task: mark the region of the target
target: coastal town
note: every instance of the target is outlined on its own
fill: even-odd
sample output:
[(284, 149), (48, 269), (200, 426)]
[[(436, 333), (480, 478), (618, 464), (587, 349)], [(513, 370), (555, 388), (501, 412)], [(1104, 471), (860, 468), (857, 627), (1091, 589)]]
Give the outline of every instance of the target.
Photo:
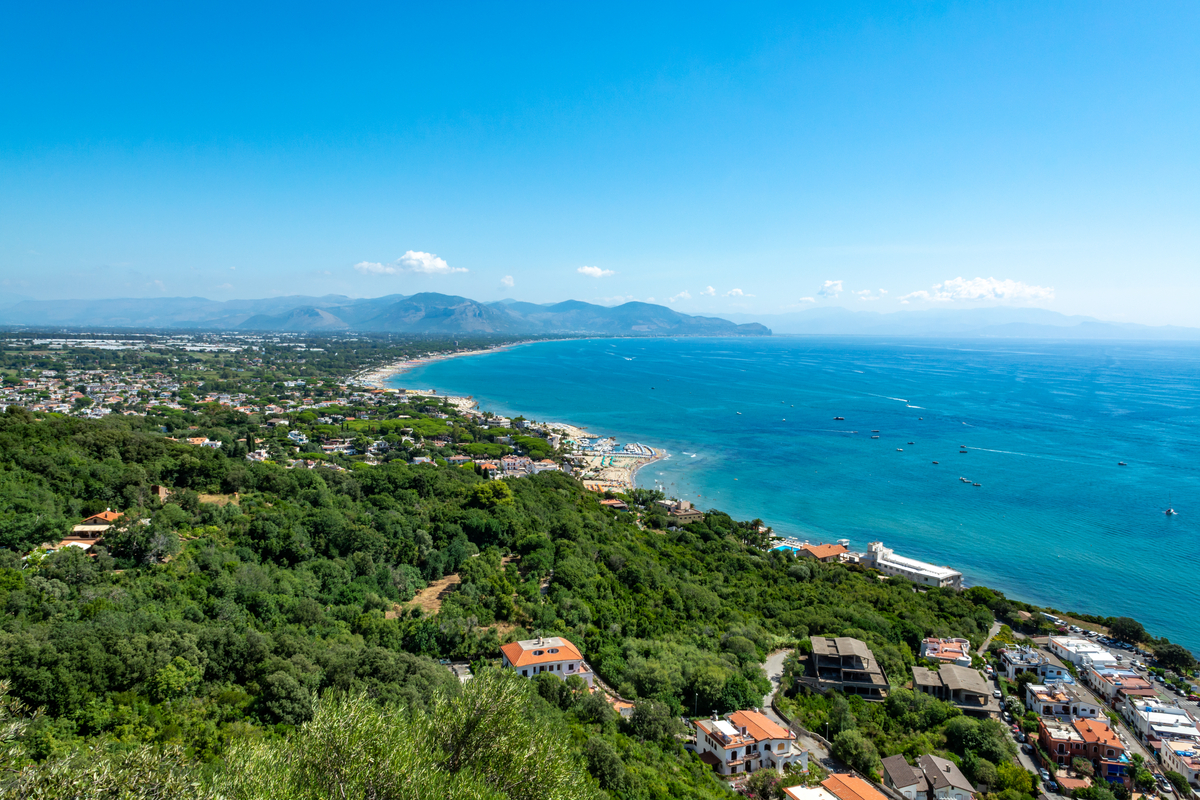
[[(909, 663), (878, 654), (878, 644), (856, 636), (808, 634), (771, 652), (763, 663), (771, 691), (748, 705), (678, 717), (677, 742), (733, 791), (753, 793), (755, 773), (779, 778), (773, 795), (798, 800), (975, 800), (1005, 787), (1050, 800), (1097, 797), (1092, 787), (1104, 787), (1121, 800), (1159, 795), (1167, 800), (1200, 789), (1200, 698), (1193, 662), (1169, 659), (1134, 636), (1114, 634), (1101, 625), (1052, 612), (1015, 607), (989, 615), (990, 630), (971, 639), (926, 631)], [(436, 353), (349, 375), (238, 381), (167, 370), (25, 368), (0, 391), (4, 409), (95, 420), (112, 415), (145, 418), (164, 441), (211, 450), (246, 463), (345, 473), (398, 462), (429, 470), (466, 469), (492, 482), (531, 478), (550, 472), (571, 476), (593, 495), (604, 513), (633, 522), (640, 530), (681, 533), (705, 530), (712, 512), (636, 485), (637, 469), (666, 455), (652, 446), (596, 434), (569, 424), (500, 416), (482, 409), (473, 398), (398, 384), (407, 366), (440, 356)], [(936, 752), (892, 753), (874, 762), (851, 753), (826, 712), (809, 717), (810, 702), (847, 703), (863, 717), (863, 703), (882, 707), (916, 695), (938, 701), (948, 713), (992, 725), (994, 762), (982, 768), (972, 751), (956, 752), (949, 736)], [(913, 593), (951, 598), (974, 592), (959, 569), (907, 557), (877, 540), (856, 551), (848, 538), (829, 543), (778, 535), (760, 522), (746, 540), (793, 565), (849, 569)], [(488, 664), (535, 681), (545, 674), (603, 702), (630, 725), (641, 702), (626, 686), (607, 683), (582, 644), (567, 632), (504, 641), (496, 659), (446, 660), (445, 667), (463, 684)], [(25, 558), (28, 564), (69, 549), (102, 558), (108, 540), (150, 520), (129, 519), (123, 507), (91, 513)], [(261, 361), (250, 341), (208, 343), (222, 356)], [(463, 567), (431, 583), (433, 610), (452, 596)], [(224, 505), (241, 501), (236, 492), (201, 496), (200, 502)], [(177, 488), (154, 486), (157, 501), (167, 503)], [(535, 591), (547, 594), (554, 571)], [(237, 436), (228, 414), (244, 422)], [(412, 613), (397, 602), (393, 615)], [(113, 348), (137, 345), (111, 339)]]

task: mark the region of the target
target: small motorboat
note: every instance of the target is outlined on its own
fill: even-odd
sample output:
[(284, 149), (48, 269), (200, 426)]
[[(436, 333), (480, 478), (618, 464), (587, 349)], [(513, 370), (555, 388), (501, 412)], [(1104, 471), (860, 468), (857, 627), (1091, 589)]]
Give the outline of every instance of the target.
[(1127, 466), (1126, 462), (1121, 461), (1121, 462), (1118, 463), (1119, 466)]
[(838, 416), (833, 419), (836, 421), (844, 421), (844, 417)]
[(976, 487), (981, 487), (981, 484), (977, 482), (971, 484)]
[(872, 430), (872, 433), (878, 433), (881, 431), (877, 430)]
[(897, 448), (897, 452), (903, 452), (903, 449), (901, 448)]
[(933, 461), (932, 463), (933, 465), (937, 465), (940, 463), (937, 461)]
[(1170, 516), (1176, 515), (1177, 512), (1172, 508), (1168, 508), (1165, 512), (1165, 515)]
[(963, 449), (959, 451), (960, 453), (965, 454), (969, 452), (965, 449)]
[(877, 439), (881, 438), (877, 435), (874, 435), (870, 437), (873, 439)]
[(910, 441), (906, 443), (909, 445), (912, 445), (916, 443), (912, 441)]

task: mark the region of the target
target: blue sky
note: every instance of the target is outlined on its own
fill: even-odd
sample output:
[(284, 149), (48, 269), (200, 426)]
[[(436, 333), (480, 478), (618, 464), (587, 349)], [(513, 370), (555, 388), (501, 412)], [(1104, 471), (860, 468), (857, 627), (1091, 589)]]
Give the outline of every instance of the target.
[(188, 295), (225, 299), (299, 293), (368, 296), (425, 291), (533, 301), (651, 299), (690, 313), (776, 313), (830, 305), (885, 311), (1005, 302), (1128, 321), (1200, 325), (1200, 7), (1193, 3), (913, 3), (870, 4), (505, 6), (285, 5), (258, 8), (12, 4), (0, 35), (0, 299)]

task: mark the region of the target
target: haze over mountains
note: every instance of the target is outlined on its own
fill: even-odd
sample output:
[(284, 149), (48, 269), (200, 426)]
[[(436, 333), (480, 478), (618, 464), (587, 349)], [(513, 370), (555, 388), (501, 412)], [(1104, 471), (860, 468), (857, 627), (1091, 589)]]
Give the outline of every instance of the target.
[(938, 338), (1021, 338), (1025, 339), (1200, 340), (1200, 328), (1157, 326), (1104, 321), (1085, 316), (1070, 316), (1044, 309), (994, 306), (960, 309), (934, 309), (883, 313), (867, 311), (853, 311), (840, 307), (820, 307), (788, 314), (727, 314), (727, 318), (734, 321), (754, 320), (769, 326), (775, 334), (904, 336)]
[(252, 331), (307, 332), (351, 330), (369, 332), (448, 334), (513, 334), (686, 335), (770, 335), (771, 331), (759, 323), (736, 324), (724, 319), (686, 315), (662, 306), (634, 301), (611, 308), (573, 300), (545, 305), (508, 301), (485, 304), (464, 297), (422, 292), (411, 296), (393, 295), (363, 300), (342, 296), (308, 297), (298, 296), (253, 300), (212, 301), (202, 298), (123, 299), (50, 301), (23, 300), (0, 308), (0, 324), (30, 326), (212, 329)]
[(727, 314), (722, 318), (688, 315), (660, 305), (636, 302), (609, 307), (574, 300), (544, 304), (504, 300), (485, 304), (465, 297), (431, 293), (359, 299), (338, 295), (319, 297), (293, 296), (251, 300), (215, 301), (197, 297), (44, 301), (12, 298), (6, 303), (0, 300), (0, 325), (38, 327), (115, 328), (162, 328), (294, 332), (350, 331), (420, 334), (533, 335), (568, 334), (671, 336), (734, 336), (784, 334), (905, 336), (939, 338), (1029, 338), (1052, 339), (1200, 340), (1200, 329), (1112, 322), (1035, 308), (992, 307), (920, 310), (889, 313), (853, 311), (840, 307), (820, 307), (788, 314)]

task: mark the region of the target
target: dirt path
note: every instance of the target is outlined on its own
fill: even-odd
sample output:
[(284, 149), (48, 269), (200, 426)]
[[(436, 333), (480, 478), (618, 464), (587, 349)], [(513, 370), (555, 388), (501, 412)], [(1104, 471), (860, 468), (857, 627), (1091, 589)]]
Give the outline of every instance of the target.
[(410, 602), (416, 604), (427, 614), (436, 614), (440, 609), (443, 602), (456, 588), (462, 582), (460, 577), (456, 572), (431, 583), (428, 587), (419, 592)]

